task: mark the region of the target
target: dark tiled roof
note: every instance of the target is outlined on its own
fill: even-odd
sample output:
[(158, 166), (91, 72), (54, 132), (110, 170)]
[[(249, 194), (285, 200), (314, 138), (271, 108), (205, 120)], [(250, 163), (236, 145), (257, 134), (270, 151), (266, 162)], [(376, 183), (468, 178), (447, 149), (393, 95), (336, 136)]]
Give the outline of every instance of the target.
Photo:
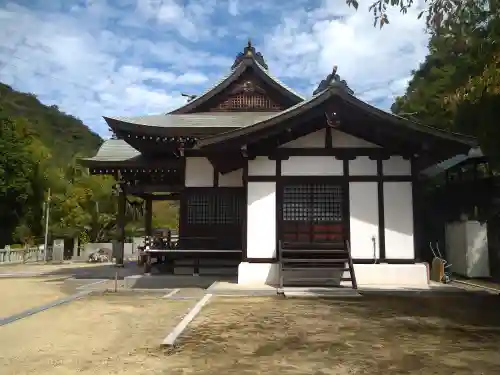
[(109, 139), (111, 140), (107, 140), (102, 144), (97, 153), (94, 157), (81, 159), (82, 161), (97, 162), (121, 162), (135, 159), (140, 157), (141, 153), (135, 149), (123, 140)]
[(279, 123), (300, 115), (306, 111), (319, 105), (334, 96), (353, 106), (353, 110), (362, 111), (370, 115), (395, 126), (400, 126), (416, 132), (455, 142), (459, 144), (467, 145), (473, 147), (477, 146), (477, 140), (473, 137), (444, 130), (420, 124), (384, 111), (360, 100), (351, 94), (341, 82), (334, 81), (325, 89), (317, 93), (312, 97), (289, 108), (250, 126), (243, 128), (230, 130), (204, 139), (199, 142), (197, 147), (214, 146), (219, 143), (246, 136), (261, 130), (268, 129)]
[(293, 98), (296, 103), (305, 100), (304, 97), (282, 82), (276, 77), (272, 75), (262, 66), (252, 58), (246, 58), (239, 63), (237, 67), (232, 70), (220, 80), (201, 94), (195, 97), (195, 98), (184, 105), (170, 112), (171, 114), (178, 113), (185, 113), (194, 109), (226, 88), (237, 79), (250, 67), (255, 68), (258, 74), (266, 80), (267, 80), (281, 91), (288, 96)]
[[(223, 113), (212, 112), (208, 113), (182, 114), (153, 115), (149, 116), (127, 117), (104, 117), (112, 128), (119, 127), (118, 123), (143, 126), (154, 127), (172, 128), (191, 127), (236, 128), (245, 127), (256, 123), (276, 115), (276, 112), (225, 112)], [(107, 120), (112, 120), (112, 124)]]

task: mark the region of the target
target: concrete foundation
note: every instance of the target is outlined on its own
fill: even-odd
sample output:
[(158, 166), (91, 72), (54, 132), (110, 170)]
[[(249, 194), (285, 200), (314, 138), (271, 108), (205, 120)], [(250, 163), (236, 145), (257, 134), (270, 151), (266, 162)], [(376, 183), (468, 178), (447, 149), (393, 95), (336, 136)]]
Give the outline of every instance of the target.
[[(368, 287), (380, 287), (427, 288), (429, 283), (427, 266), (423, 263), (416, 264), (354, 264), (354, 270), (359, 288)], [(247, 285), (268, 285), (275, 286), (279, 284), (279, 265), (276, 263), (251, 263), (243, 262), (239, 264), (238, 273), (238, 284)], [(351, 286), (350, 282), (340, 282), (340, 276), (347, 277), (350, 273), (346, 272), (342, 275), (341, 273), (330, 275), (333, 283), (343, 286)], [(301, 271), (297, 276), (305, 277), (309, 276), (307, 272)], [(315, 271), (314, 277), (319, 277), (318, 273)], [(329, 276), (326, 274), (320, 277)]]
[(212, 285), (215, 282), (222, 279), (220, 277), (204, 276), (180, 275), (135, 275), (133, 276), (128, 276), (124, 278), (124, 287), (130, 289), (161, 289), (184, 288), (201, 288), (206, 289)]

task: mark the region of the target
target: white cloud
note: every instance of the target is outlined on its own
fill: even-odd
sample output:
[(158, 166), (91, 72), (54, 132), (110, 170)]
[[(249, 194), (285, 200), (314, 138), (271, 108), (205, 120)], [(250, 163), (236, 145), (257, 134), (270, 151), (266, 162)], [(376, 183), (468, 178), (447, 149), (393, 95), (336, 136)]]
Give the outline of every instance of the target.
[(229, 0), (228, 5), (228, 13), (233, 16), (237, 16), (239, 13), (239, 1), (237, 0)]
[(101, 134), (106, 135), (107, 127), (100, 116), (127, 116), (163, 113), (186, 102), (180, 92), (199, 93), (216, 82), (229, 68), (249, 37), (264, 55), (272, 73), (300, 92), (309, 95), (336, 64), (339, 74), (363, 99), (388, 107), (396, 96), (404, 92), (411, 70), (417, 68), (427, 53), (427, 37), (423, 30), (423, 21), (417, 21), (415, 9), (403, 16), (395, 10), (390, 12), (390, 24), (381, 30), (373, 27), (373, 18), (367, 9), (369, 0), (356, 11), (345, 6), (344, 0), (296, 0), (289, 2), (261, 0), (244, 1), (234, 0), (86, 0), (71, 5), (61, 0), (51, 0), (49, 9), (47, 0), (33, 0), (37, 5), (28, 9), (12, 3), (0, 6), (0, 80), (20, 90), (34, 93), (47, 104), (56, 104), (63, 110), (80, 118)]
[(424, 30), (423, 20), (417, 20), (418, 9), (412, 9), (404, 16), (395, 9), (391, 9), (389, 13), (390, 24), (381, 29), (373, 27), (373, 15), (361, 6), (357, 12), (345, 5), (344, 1), (325, 0), (322, 7), (312, 12), (298, 11), (292, 15), (284, 18), (267, 40), (264, 54), (271, 60), (269, 65), (278, 67), (277, 74), (284, 77), (306, 77), (309, 84), (314, 86), (331, 71), (334, 65), (338, 65), (338, 74), (359, 94), (366, 100), (386, 98), (389, 103), (394, 96), (403, 93), (404, 87), (393, 82), (405, 82), (412, 69), (416, 68), (426, 55), (428, 38)]
[(186, 6), (181, 0), (137, 0), (137, 10), (148, 18), (166, 26), (171, 30), (176, 30), (182, 37), (192, 40), (198, 40), (200, 37), (208, 35), (207, 27), (210, 16), (215, 9), (215, 0), (206, 0), (202, 2), (188, 2)]
[[(56, 104), (63, 110), (80, 118), (101, 134), (106, 135), (107, 127), (101, 117), (103, 115), (133, 115), (162, 113), (184, 104), (186, 100), (179, 94), (182, 88), (204, 84), (209, 80), (205, 73), (188, 68), (201, 65), (195, 58), (205, 57), (203, 64), (210, 66), (211, 62), (226, 61), (204, 52), (189, 51), (180, 47), (175, 43), (161, 43), (162, 52), (183, 59), (177, 63), (185, 68), (170, 70), (175, 66), (167, 64), (163, 70), (158, 67), (146, 67), (147, 59), (129, 59), (133, 64), (128, 64), (120, 61), (130, 48), (136, 45), (145, 46), (150, 55), (161, 52), (155, 50), (153, 43), (140, 39), (135, 41), (119, 36), (108, 30), (89, 31), (81, 28), (71, 15), (50, 16), (52, 22), (47, 22), (47, 15), (36, 13), (15, 5), (10, 5), (5, 9), (0, 9), (0, 18), (3, 26), (0, 32), (0, 80), (21, 90), (35, 93), (46, 104)], [(157, 63), (160, 59), (152, 59), (152, 63)], [(191, 62), (190, 52), (195, 60)]]

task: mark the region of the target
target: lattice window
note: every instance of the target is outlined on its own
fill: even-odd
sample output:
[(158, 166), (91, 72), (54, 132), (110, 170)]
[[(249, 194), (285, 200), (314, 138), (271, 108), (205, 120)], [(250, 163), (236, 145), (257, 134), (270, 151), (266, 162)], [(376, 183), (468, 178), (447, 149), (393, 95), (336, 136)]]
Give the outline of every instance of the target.
[(309, 184), (305, 185), (293, 185), (284, 187), (283, 206), (283, 219), (286, 221), (304, 221), (321, 222), (326, 221), (330, 222), (335, 221), (342, 221), (343, 217), (342, 210), (342, 189), (340, 186), (319, 184), (316, 185)]
[(191, 224), (212, 224), (216, 219), (216, 207), (213, 201), (209, 195), (196, 193), (189, 196), (187, 204), (187, 222)]
[(239, 94), (230, 97), (218, 105), (217, 110), (233, 111), (253, 109), (280, 110), (282, 108), (277, 104), (271, 101), (267, 96), (263, 95), (258, 95)]
[(223, 225), (235, 225), (241, 223), (243, 202), (242, 196), (239, 192), (225, 191), (214, 191), (208, 190), (190, 194), (187, 201), (187, 223), (192, 224)]
[(344, 228), (343, 221), (343, 199), (341, 186), (322, 184), (301, 184), (285, 186), (283, 193), (283, 239), (287, 241), (335, 241), (342, 240)]

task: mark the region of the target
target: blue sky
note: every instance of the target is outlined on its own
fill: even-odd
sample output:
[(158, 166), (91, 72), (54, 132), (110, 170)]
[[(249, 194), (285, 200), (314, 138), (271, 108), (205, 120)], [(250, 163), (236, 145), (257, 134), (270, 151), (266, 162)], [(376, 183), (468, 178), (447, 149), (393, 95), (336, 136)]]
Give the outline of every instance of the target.
[(417, 20), (418, 9), (411, 10), (406, 16), (394, 10), (390, 16), (391, 24), (381, 30), (373, 27), (373, 20), (368, 8), (371, 0), (360, 0), (359, 11), (347, 7), (344, 0), (59, 0), (0, 0), (0, 80), (19, 90), (34, 93), (43, 103), (58, 105), (60, 109), (81, 119), (91, 128), (106, 138), (110, 134), (101, 116), (129, 116), (164, 113), (184, 103), (186, 99), (180, 93), (196, 94), (209, 87), (228, 71), (237, 53), (242, 51), (249, 36), (257, 50), (263, 53), (271, 73), (305, 96), (310, 96), (320, 81), (337, 65), (339, 75), (345, 79), (359, 98), (387, 110), (396, 96), (403, 93), (412, 72), (427, 55), (427, 38), (422, 20)]

